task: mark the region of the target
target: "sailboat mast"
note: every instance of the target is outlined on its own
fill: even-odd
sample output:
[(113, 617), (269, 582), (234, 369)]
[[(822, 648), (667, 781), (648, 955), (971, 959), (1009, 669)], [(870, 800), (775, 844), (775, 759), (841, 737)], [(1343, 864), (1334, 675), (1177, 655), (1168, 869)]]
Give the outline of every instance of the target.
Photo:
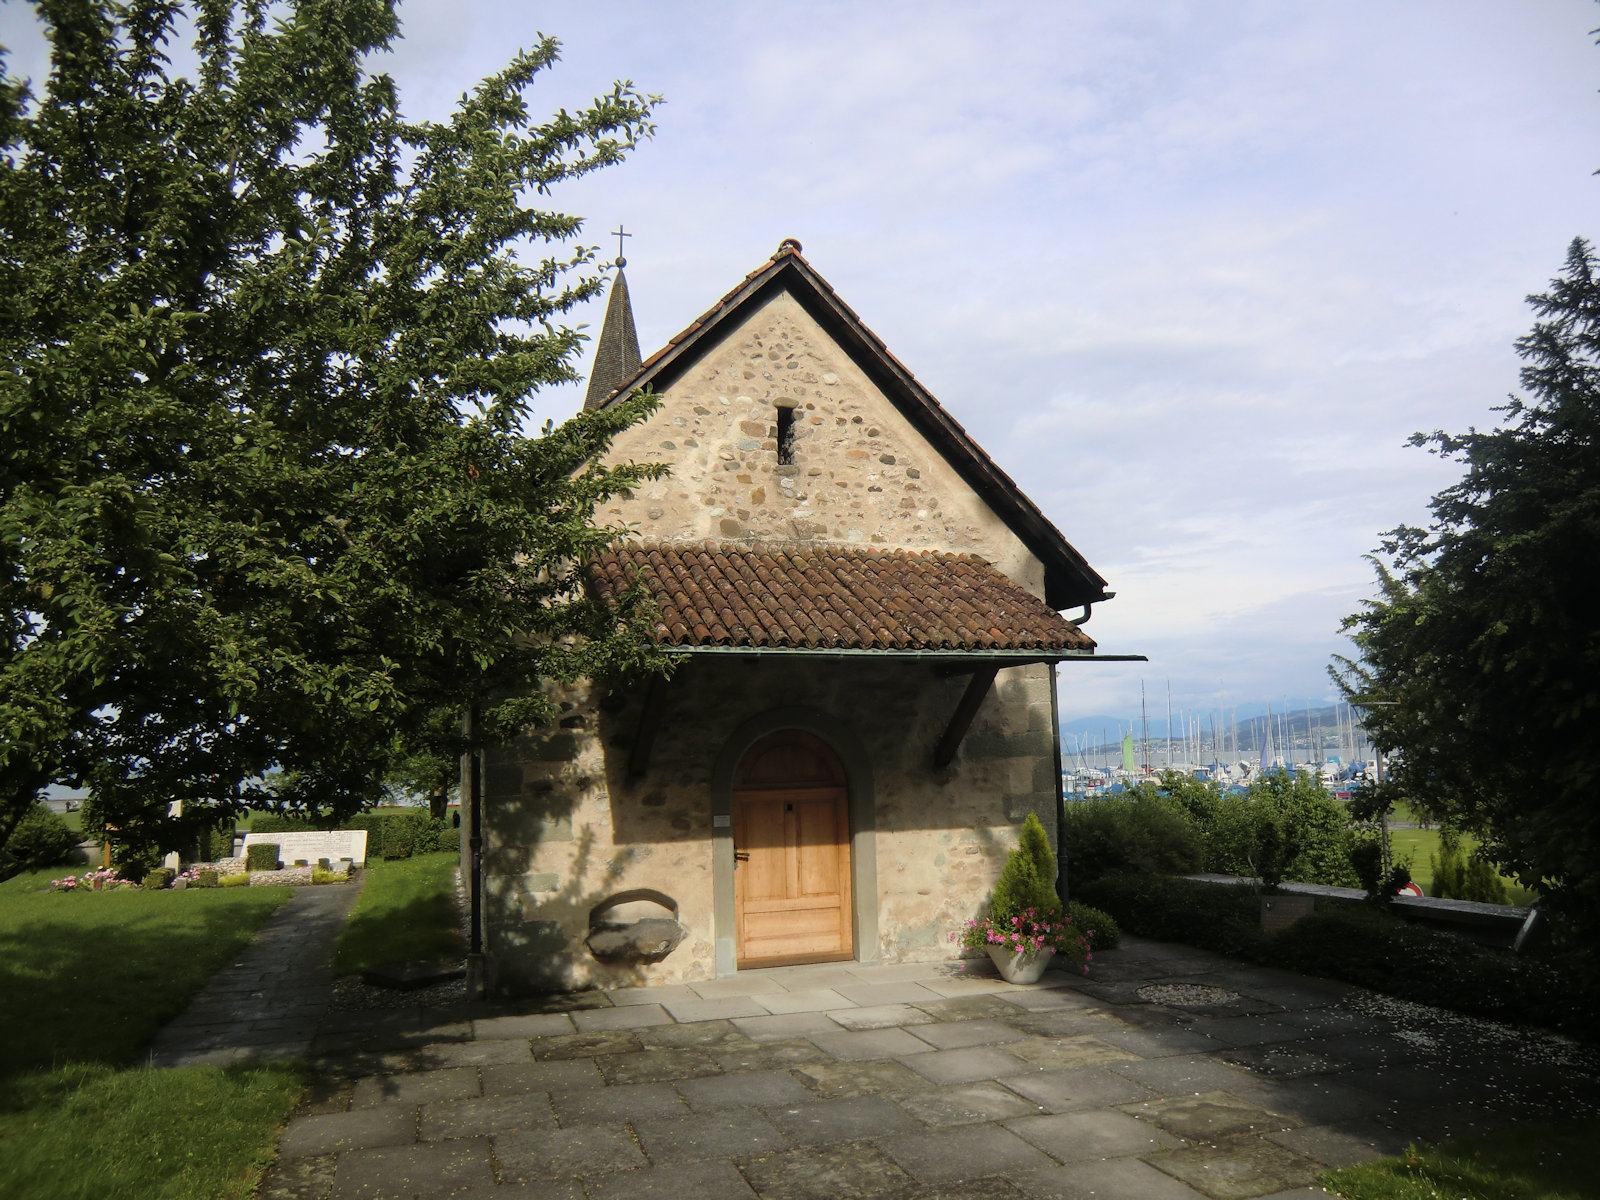
[(1149, 732), (1147, 708), (1144, 681), (1141, 679), (1141, 740), (1142, 744), (1141, 765), (1147, 773), (1149, 766)]
[(1172, 769), (1173, 763), (1172, 747), (1173, 737), (1173, 721), (1170, 677), (1166, 682), (1167, 706), (1166, 735), (1166, 766), (1168, 770)]

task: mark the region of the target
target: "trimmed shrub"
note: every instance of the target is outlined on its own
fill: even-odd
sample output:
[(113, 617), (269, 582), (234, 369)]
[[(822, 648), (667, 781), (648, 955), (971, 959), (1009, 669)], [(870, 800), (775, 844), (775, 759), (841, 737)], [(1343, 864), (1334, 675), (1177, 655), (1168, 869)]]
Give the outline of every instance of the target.
[(1006, 920), (1031, 908), (1041, 916), (1060, 911), (1060, 901), (1055, 890), (1055, 858), (1049, 847), (1047, 836), (1036, 815), (1031, 812), (1026, 815), (1020, 834), (1018, 846), (1009, 854), (993, 891), (990, 903), (990, 916), (998, 920)]
[(1384, 907), (1362, 903), (1319, 900), (1316, 912), (1272, 937), (1259, 931), (1259, 895), (1249, 886), (1210, 884), (1189, 880), (1124, 874), (1109, 876), (1083, 888), (1085, 899), (1108, 910), (1128, 932), (1161, 940), (1181, 942), (1247, 960), (1359, 984), (1405, 999), (1477, 1015), (1565, 1028), (1594, 1037), (1600, 1030), (1600, 997), (1587, 991), (1558, 958), (1521, 957), (1478, 945), (1457, 935), (1400, 920)]
[(1507, 891), (1495, 868), (1475, 852), (1464, 854), (1461, 835), (1454, 830), (1442, 828), (1439, 853), (1429, 857), (1434, 874), (1428, 895), (1437, 898), (1448, 898), (1499, 904), (1507, 904)]
[(12, 831), (0, 852), (0, 873), (10, 873), (12, 869), (23, 870), (51, 867), (68, 862), (80, 838), (61, 817), (41, 803), (35, 803), (27, 811)]
[(161, 890), (170, 886), (178, 873), (169, 867), (156, 867), (144, 875), (142, 882), (142, 887), (147, 890)]
[(1069, 914), (1075, 928), (1088, 938), (1092, 950), (1096, 952), (1115, 948), (1120, 942), (1122, 932), (1116, 920), (1107, 912), (1073, 899), (1069, 904)]
[(246, 871), (268, 871), (278, 869), (280, 845), (272, 843), (252, 843), (246, 847)]
[(1126, 796), (1077, 802), (1064, 806), (1063, 844), (1067, 846), (1069, 875), (1075, 886), (1118, 872), (1191, 874), (1202, 868), (1201, 845), (1194, 820), (1185, 808), (1160, 793), (1153, 785), (1141, 785)]
[(202, 869), (196, 870), (191, 886), (202, 888), (214, 888), (220, 885), (220, 873), (213, 869)]
[(1157, 781), (1140, 782), (1121, 800), (1098, 801), (1067, 805), (1066, 843), (1072, 848), (1069, 866), (1075, 879), (1090, 879), (1118, 871), (1159, 871), (1179, 874), (1206, 871), (1258, 878), (1274, 886), (1283, 879), (1353, 887), (1361, 881), (1349, 858), (1357, 839), (1348, 812), (1311, 777), (1278, 770), (1260, 777), (1245, 794), (1225, 793), (1218, 785), (1168, 772)]
[(1145, 874), (1119, 873), (1083, 886), (1079, 891), (1084, 901), (1109, 912), (1126, 932), (1159, 940), (1180, 942), (1255, 960), (1262, 953), (1266, 940), (1259, 927), (1259, 895), (1252, 886), (1211, 884), (1165, 876)]
[[(445, 821), (432, 818), (424, 808), (385, 808), (357, 814), (327, 828), (365, 830), (368, 834), (368, 854), (387, 859), (402, 859), (417, 854), (458, 849), (458, 837)], [(251, 822), (252, 833), (310, 832), (324, 827), (300, 818), (258, 813)]]

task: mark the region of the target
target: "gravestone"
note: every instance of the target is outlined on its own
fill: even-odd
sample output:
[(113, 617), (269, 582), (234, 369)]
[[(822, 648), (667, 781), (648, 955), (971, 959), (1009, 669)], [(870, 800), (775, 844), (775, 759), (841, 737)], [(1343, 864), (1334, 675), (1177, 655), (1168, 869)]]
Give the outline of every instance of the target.
[(244, 840), (245, 847), (260, 843), (279, 845), (278, 859), (290, 864), (299, 858), (312, 863), (324, 858), (334, 861), (347, 858), (356, 866), (364, 866), (367, 843), (367, 830), (335, 830), (329, 831), (267, 833), (247, 833)]

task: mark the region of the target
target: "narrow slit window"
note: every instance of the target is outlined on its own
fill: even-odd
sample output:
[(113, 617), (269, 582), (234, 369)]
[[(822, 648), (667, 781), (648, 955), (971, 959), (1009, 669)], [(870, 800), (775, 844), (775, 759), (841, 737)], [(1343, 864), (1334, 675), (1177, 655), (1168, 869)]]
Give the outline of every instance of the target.
[(776, 440), (777, 446), (777, 459), (779, 465), (792, 465), (794, 461), (795, 430), (794, 426), (795, 410), (790, 407), (779, 407), (777, 411)]

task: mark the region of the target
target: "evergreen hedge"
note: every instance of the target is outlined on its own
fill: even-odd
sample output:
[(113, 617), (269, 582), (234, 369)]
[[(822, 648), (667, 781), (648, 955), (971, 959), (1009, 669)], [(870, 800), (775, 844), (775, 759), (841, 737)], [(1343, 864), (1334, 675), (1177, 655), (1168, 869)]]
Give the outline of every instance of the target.
[(0, 878), (4, 878), (16, 871), (56, 866), (68, 861), (79, 840), (78, 836), (63, 819), (42, 803), (35, 803), (23, 816), (0, 849)]
[[(424, 808), (377, 809), (350, 817), (336, 825), (338, 829), (365, 830), (368, 834), (368, 855), (388, 860), (408, 858), (415, 854), (456, 850), (460, 834), (446, 821), (434, 819)], [(324, 827), (300, 818), (261, 814), (252, 819), (251, 831), (257, 833), (312, 832)]]
[(1142, 874), (1112, 874), (1080, 888), (1082, 900), (1107, 910), (1128, 933), (1209, 949), (1236, 958), (1361, 985), (1399, 998), (1480, 1016), (1565, 1029), (1591, 1039), (1600, 1037), (1600, 997), (1585, 991), (1581, 981), (1555, 957), (1520, 956), (1475, 944), (1455, 934), (1410, 923), (1371, 903), (1319, 899), (1316, 911), (1280, 934), (1264, 935), (1259, 924), (1259, 892), (1250, 885), (1226, 885)]

